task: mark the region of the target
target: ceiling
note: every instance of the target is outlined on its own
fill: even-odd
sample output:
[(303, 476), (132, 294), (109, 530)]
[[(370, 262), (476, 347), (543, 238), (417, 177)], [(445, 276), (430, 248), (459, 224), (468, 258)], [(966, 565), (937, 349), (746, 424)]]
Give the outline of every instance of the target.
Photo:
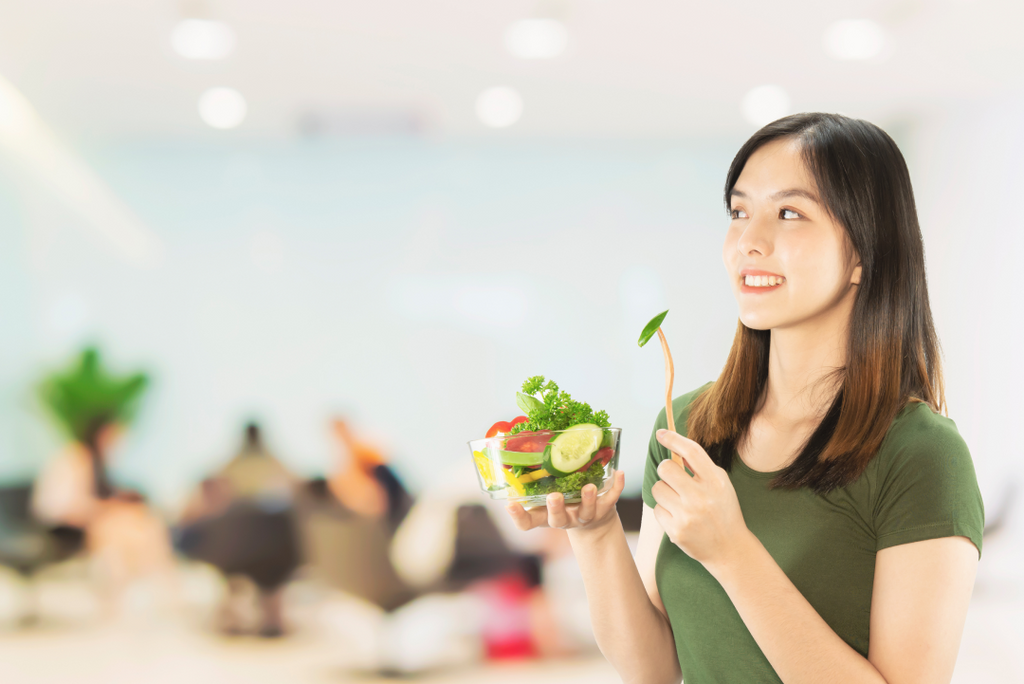
[[(783, 1), (683, 2), (676, 0), (433, 0), (210, 0), (200, 5), (162, 0), (5, 0), (0, 3), (0, 74), (22, 92), (54, 130), (73, 139), (170, 137), (193, 138), (286, 138), (296, 136), (309, 113), (351, 118), (352, 111), (392, 118), (415, 117), (427, 136), (692, 137), (750, 132), (739, 110), (744, 93), (756, 86), (772, 82), (788, 90), (794, 110), (834, 110), (880, 121), (921, 116), (952, 103), (974, 101), (1019, 92), (1024, 84), (1024, 2), (1005, 0)], [(229, 22), (239, 39), (234, 54), (220, 62), (188, 62), (171, 51), (169, 33), (181, 16), (199, 14)], [(850, 19), (874, 19), (889, 35), (886, 58), (867, 62), (836, 62), (824, 53), (821, 36), (831, 21)], [(504, 49), (503, 32), (514, 19), (544, 16), (562, 19), (570, 35), (567, 50), (556, 59), (523, 61)], [(198, 95), (211, 86), (230, 86), (245, 94), (249, 115), (241, 127), (225, 132), (206, 127), (197, 114)], [(525, 104), (521, 120), (507, 129), (489, 130), (475, 117), (474, 102), (481, 89), (506, 84), (520, 90)]]

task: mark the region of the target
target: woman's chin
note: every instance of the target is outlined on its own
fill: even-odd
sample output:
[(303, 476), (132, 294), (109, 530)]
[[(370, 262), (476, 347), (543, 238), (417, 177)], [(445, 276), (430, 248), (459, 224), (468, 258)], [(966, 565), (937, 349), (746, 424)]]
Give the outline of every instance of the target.
[(740, 313), (740, 321), (748, 328), (756, 330), (768, 330), (774, 327), (774, 322), (768, 319), (764, 316), (758, 315), (746, 314)]

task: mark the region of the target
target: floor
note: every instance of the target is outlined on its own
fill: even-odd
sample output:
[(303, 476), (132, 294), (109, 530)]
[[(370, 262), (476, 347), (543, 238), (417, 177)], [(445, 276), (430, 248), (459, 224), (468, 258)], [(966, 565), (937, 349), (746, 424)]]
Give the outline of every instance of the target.
[[(358, 669), (359, 647), (332, 635), (331, 630), (311, 625), (350, 620), (354, 607), (340, 599), (324, 602), (324, 597), (298, 587), (292, 597), (294, 620), (304, 626), (291, 638), (271, 642), (247, 637), (229, 639), (213, 636), (208, 629), (209, 606), (216, 599), (216, 578), (194, 569), (183, 584), (184, 607), (170, 613), (154, 603), (145, 591), (123, 598), (126, 609), (117, 618), (98, 619), (98, 602), (83, 580), (80, 570), (71, 569), (46, 577), (40, 586), (40, 605), (47, 618), (31, 629), (17, 630), (3, 620), (13, 613), (18, 594), (10, 575), (0, 576), (0, 680), (5, 684), (181, 684), (286, 682), (300, 684), (395, 681), (388, 677)], [(1018, 543), (989, 541), (968, 618), (954, 680), (956, 684), (1017, 684), (1024, 681), (1024, 659), (1020, 658), (1024, 637), (1024, 553)], [(618, 675), (597, 652), (587, 657), (456, 668), (416, 675), (418, 682), (520, 684), (527, 679), (531, 684), (585, 682), (592, 684), (620, 682)]]

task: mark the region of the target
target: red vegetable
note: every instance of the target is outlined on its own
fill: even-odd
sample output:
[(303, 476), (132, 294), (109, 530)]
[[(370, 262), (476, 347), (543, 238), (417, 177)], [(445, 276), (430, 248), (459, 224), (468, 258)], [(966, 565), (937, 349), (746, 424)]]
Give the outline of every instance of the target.
[(525, 416), (518, 416), (511, 421), (511, 425), (514, 426), (521, 423), (529, 421), (527, 420), (529, 419)]
[(544, 451), (552, 435), (552, 431), (543, 430), (534, 432), (527, 431), (521, 432), (508, 438), (506, 442), (505, 450), (518, 452), (537, 453)]
[(511, 430), (511, 424), (507, 421), (500, 421), (493, 424), (484, 437), (488, 438), (495, 437), (498, 432), (506, 433)]
[(614, 453), (614, 449), (610, 447), (604, 447), (597, 451), (591, 461), (576, 471), (577, 472), (583, 472), (589, 469), (596, 461), (601, 461), (603, 466), (607, 466), (607, 465)]

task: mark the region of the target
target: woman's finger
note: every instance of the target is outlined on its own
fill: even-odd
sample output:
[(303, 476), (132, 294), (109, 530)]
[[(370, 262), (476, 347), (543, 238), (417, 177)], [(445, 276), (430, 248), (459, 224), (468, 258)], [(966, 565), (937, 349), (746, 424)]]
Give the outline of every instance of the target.
[(682, 494), (699, 485), (684, 469), (684, 468), (672, 459), (665, 459), (658, 466), (656, 471), (660, 479), (668, 485), (674, 490)]
[(536, 507), (528, 510), (518, 503), (511, 503), (506, 505), (506, 509), (518, 529), (524, 531), (538, 527), (544, 527), (547, 523), (547, 512), (545, 507)]
[(564, 496), (560, 493), (552, 493), (547, 495), (547, 524), (551, 527), (564, 529), (569, 525), (570, 519), (564, 500)]
[(581, 502), (576, 510), (576, 521), (578, 525), (583, 526), (591, 522), (598, 516), (597, 495), (597, 487), (593, 484), (586, 484), (581, 491)]

